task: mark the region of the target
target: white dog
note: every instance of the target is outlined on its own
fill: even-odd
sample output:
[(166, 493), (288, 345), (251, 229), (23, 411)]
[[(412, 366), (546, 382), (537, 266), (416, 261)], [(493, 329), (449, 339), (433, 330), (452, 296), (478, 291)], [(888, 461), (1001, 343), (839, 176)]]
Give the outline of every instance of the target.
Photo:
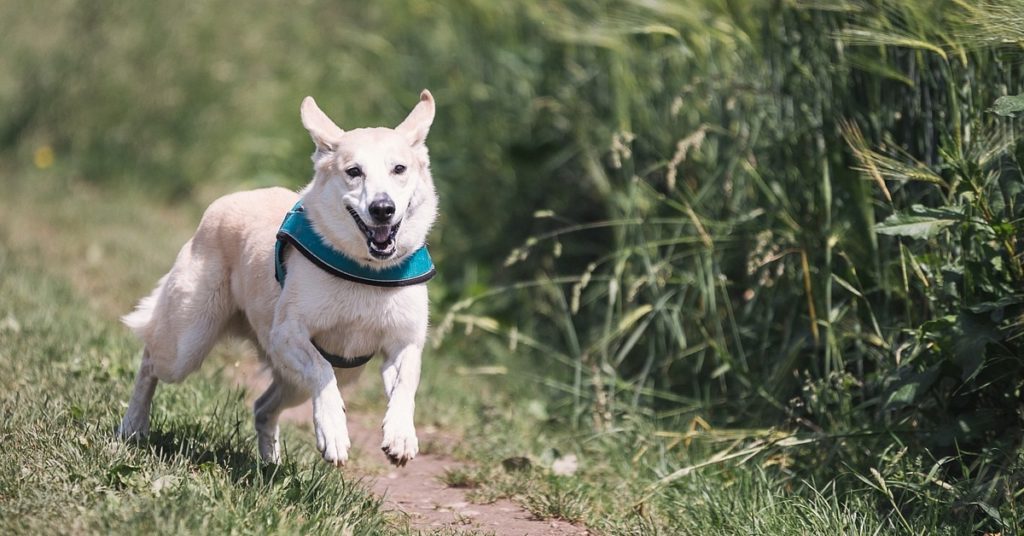
[(379, 352), (384, 356), (382, 375), (388, 405), (383, 421), (383, 450), (392, 463), (401, 466), (416, 456), (419, 447), (412, 416), (428, 322), (427, 280), (435, 273), (424, 244), (438, 211), (425, 140), (436, 110), (431, 94), (424, 89), (416, 106), (397, 128), (366, 128), (343, 132), (308, 96), (301, 105), (301, 120), (315, 143), (313, 180), (297, 194), (279, 187), (229, 194), (209, 205), (194, 236), (182, 247), (171, 270), (123, 321), (144, 341), (142, 360), (129, 406), (117, 433), (125, 439), (148, 434), (150, 408), (157, 381), (178, 382), (197, 369), (222, 334), (233, 334), (251, 339), (273, 374), (273, 382), (255, 403), (254, 412), (260, 457), (267, 462), (279, 462), (278, 418), (282, 410), (312, 397), (316, 444), (327, 463), (345, 465), (350, 447), (344, 403), (338, 387), (354, 380), (369, 357)]

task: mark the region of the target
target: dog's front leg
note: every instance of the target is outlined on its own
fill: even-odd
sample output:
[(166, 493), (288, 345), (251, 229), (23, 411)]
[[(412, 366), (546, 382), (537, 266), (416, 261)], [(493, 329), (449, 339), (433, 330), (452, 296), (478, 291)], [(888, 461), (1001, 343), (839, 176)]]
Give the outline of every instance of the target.
[(317, 445), (325, 461), (339, 467), (347, 463), (350, 444), (344, 405), (331, 365), (324, 360), (311, 342), (308, 330), (299, 322), (286, 320), (275, 325), (270, 334), (271, 357), (280, 373), (289, 381), (308, 390), (312, 397), (314, 425)]
[(418, 454), (418, 443), (414, 423), (415, 396), (420, 377), (422, 347), (414, 344), (410, 344), (393, 353), (389, 353), (382, 369), (382, 373), (385, 392), (388, 397), (388, 405), (383, 424), (383, 438), (382, 449), (393, 464), (403, 466)]

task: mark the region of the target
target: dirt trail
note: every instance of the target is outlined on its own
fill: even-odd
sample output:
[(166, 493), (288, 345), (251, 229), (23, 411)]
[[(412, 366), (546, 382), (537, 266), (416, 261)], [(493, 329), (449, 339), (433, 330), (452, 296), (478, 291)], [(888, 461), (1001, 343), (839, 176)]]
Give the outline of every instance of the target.
[[(421, 453), (403, 469), (390, 466), (380, 449), (379, 417), (352, 412), (348, 416), (349, 431), (353, 446), (346, 472), (360, 476), (372, 491), (385, 499), (386, 508), (407, 516), (409, 524), (413, 529), (430, 532), (447, 529), (471, 530), (500, 535), (541, 536), (584, 535), (589, 531), (564, 522), (537, 520), (527, 511), (507, 499), (484, 505), (470, 503), (466, 498), (465, 490), (447, 487), (440, 479), (446, 470), (463, 466), (462, 462), (434, 453)], [(269, 384), (269, 374), (254, 366), (241, 365), (235, 369), (234, 381), (248, 389), (250, 402)], [(285, 411), (281, 417), (282, 423), (290, 422), (309, 428), (312, 422), (312, 405), (307, 403)], [(452, 444), (457, 439), (428, 428), (418, 430), (421, 447), (431, 444)]]

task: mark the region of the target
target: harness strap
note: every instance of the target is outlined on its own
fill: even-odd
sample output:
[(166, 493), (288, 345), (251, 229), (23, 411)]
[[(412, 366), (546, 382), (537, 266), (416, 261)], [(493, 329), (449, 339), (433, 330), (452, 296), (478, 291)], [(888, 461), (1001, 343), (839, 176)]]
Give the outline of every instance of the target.
[(351, 358), (337, 355), (328, 352), (319, 346), (313, 339), (309, 340), (325, 360), (335, 368), (342, 368), (347, 369), (360, 367), (366, 364), (373, 358), (374, 354)]

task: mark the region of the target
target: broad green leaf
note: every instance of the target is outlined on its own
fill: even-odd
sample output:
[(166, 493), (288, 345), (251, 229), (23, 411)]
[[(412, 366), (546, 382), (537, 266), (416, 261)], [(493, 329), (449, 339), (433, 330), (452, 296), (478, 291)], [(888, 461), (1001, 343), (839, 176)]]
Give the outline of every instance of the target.
[(938, 367), (931, 367), (919, 373), (913, 374), (900, 386), (891, 392), (885, 403), (886, 409), (902, 407), (913, 404), (919, 397), (930, 389), (938, 376)]
[(985, 502), (979, 501), (974, 503), (972, 503), (980, 507), (986, 514), (1002, 526), (1006, 526), (1002, 518), (999, 513), (998, 509)]
[(1017, 113), (1024, 111), (1024, 94), (1019, 95), (998, 97), (990, 110), (1000, 116), (1015, 117)]
[(886, 402), (885, 407), (889, 408), (897, 406), (904, 406), (912, 404), (915, 401), (920, 390), (920, 383), (912, 382), (904, 385), (891, 393)]
[(1004, 296), (995, 301), (978, 303), (967, 307), (968, 310), (973, 313), (987, 313), (1010, 306), (1024, 303), (1024, 295), (1011, 295), (1009, 296)]
[(935, 217), (941, 219), (947, 219), (962, 220), (964, 217), (964, 211), (962, 207), (954, 206), (948, 206), (930, 207), (919, 204), (915, 204), (911, 206), (911, 211), (914, 215), (919, 216)]
[(954, 363), (962, 368), (962, 380), (967, 381), (975, 377), (984, 367), (987, 355), (987, 344), (1000, 341), (1000, 333), (997, 325), (989, 319), (988, 315), (963, 312), (958, 316), (957, 323), (958, 336), (954, 346)]
[(956, 222), (954, 219), (912, 215), (900, 213), (896, 213), (891, 215), (882, 222), (876, 225), (874, 229), (877, 233), (894, 236), (905, 236), (911, 238), (927, 238), (933, 236), (946, 227)]

